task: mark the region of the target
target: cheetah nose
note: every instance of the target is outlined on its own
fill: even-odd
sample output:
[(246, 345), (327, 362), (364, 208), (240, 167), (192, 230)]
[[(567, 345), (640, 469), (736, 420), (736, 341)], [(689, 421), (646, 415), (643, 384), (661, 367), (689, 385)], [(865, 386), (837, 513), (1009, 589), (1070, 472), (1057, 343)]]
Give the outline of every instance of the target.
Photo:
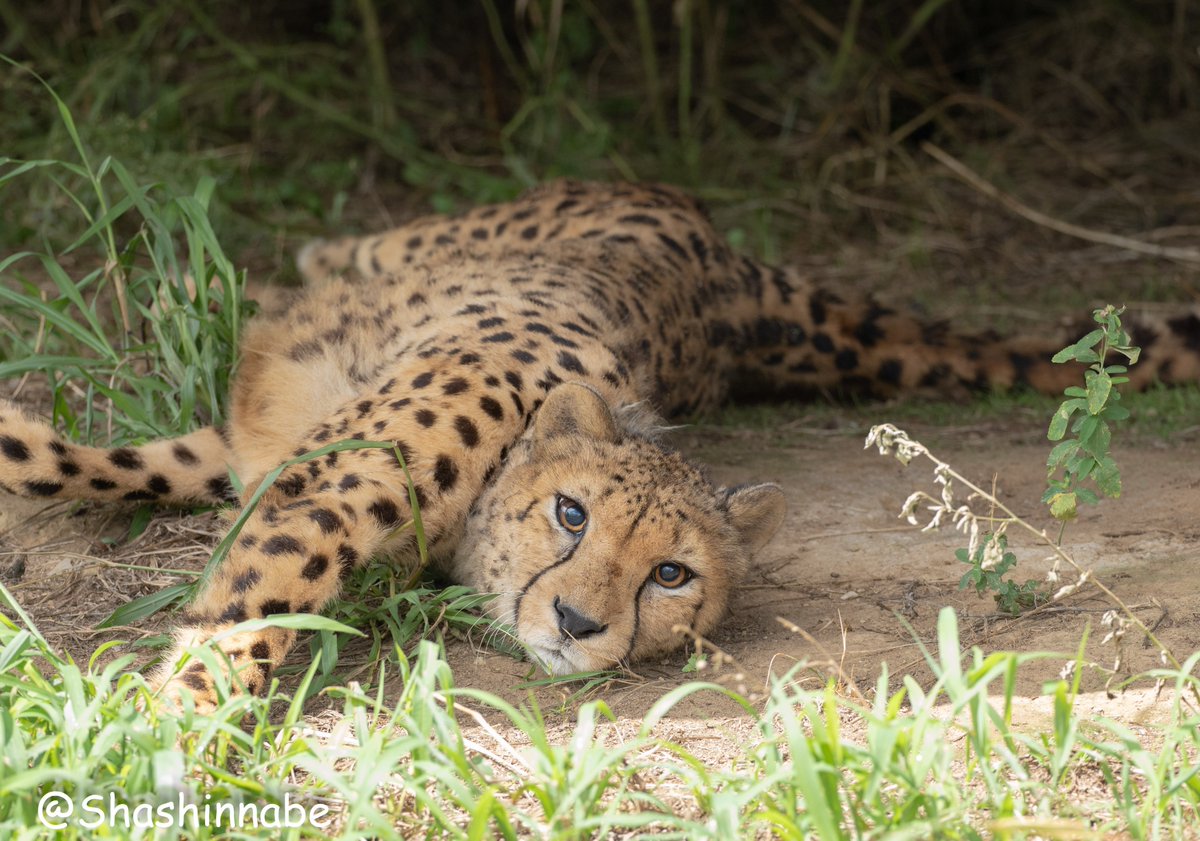
[(560, 597), (556, 596), (553, 604), (558, 617), (558, 627), (562, 635), (576, 640), (580, 640), (601, 633), (606, 629), (608, 625), (602, 625), (587, 617), (569, 605), (562, 602)]

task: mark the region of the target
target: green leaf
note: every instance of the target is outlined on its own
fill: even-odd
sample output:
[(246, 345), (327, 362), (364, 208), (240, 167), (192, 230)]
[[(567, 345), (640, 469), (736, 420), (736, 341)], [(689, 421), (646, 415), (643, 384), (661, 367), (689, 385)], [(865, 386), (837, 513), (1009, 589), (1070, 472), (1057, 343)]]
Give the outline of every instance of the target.
[(126, 536), (126, 542), (131, 542), (144, 533), (152, 519), (156, 509), (149, 505), (143, 505), (136, 510), (131, 520), (128, 533)]
[(1101, 342), (1105, 335), (1104, 329), (1097, 329), (1090, 332), (1083, 337), (1076, 341), (1074, 346), (1078, 348), (1085, 348), (1089, 349), (1094, 347)]
[(1079, 444), (1078, 440), (1070, 439), (1061, 442), (1053, 447), (1047, 459), (1047, 467), (1052, 474), (1057, 468), (1061, 464), (1074, 453)]
[(1076, 491), (1078, 502), (1082, 504), (1094, 505), (1099, 502), (1099, 497), (1091, 490), (1087, 488), (1081, 488)]
[(1058, 493), (1053, 496), (1050, 501), (1050, 512), (1053, 517), (1060, 520), (1069, 520), (1074, 519), (1077, 515), (1077, 499), (1075, 493), (1072, 492), (1068, 493)]
[(1140, 355), (1141, 349), (1136, 347), (1112, 347), (1110, 349), (1124, 356), (1128, 359), (1130, 365), (1137, 364)]
[(192, 594), (195, 582), (172, 585), (131, 601), (119, 607), (98, 625), (100, 629), (133, 624), (169, 606), (186, 601)]
[(1107, 402), (1112, 389), (1112, 381), (1108, 374), (1102, 371), (1091, 378), (1088, 387), (1088, 410), (1091, 415), (1098, 415)]
[(1069, 422), (1074, 410), (1069, 404), (1077, 401), (1065, 401), (1054, 414), (1050, 422), (1047, 434), (1048, 440), (1057, 441), (1063, 438), (1066, 433)]
[(1111, 442), (1111, 429), (1108, 424), (1099, 418), (1092, 418), (1097, 421), (1093, 432), (1086, 441), (1081, 440), (1082, 448), (1098, 461), (1109, 453)]
[(1088, 456), (1083, 456), (1067, 464), (1066, 468), (1071, 477), (1077, 482), (1084, 480), (1092, 471), (1096, 467), (1097, 461), (1095, 458)]
[(1117, 498), (1121, 495), (1122, 485), (1120, 473), (1116, 463), (1112, 457), (1107, 455), (1100, 459), (1093, 478), (1100, 492), (1110, 498)]
[(1078, 386), (1071, 386), (1065, 389), (1064, 394), (1071, 397), (1087, 398), (1087, 390)]
[(1080, 445), (1086, 448), (1088, 443), (1099, 427), (1100, 419), (1091, 415), (1081, 417), (1077, 430)]

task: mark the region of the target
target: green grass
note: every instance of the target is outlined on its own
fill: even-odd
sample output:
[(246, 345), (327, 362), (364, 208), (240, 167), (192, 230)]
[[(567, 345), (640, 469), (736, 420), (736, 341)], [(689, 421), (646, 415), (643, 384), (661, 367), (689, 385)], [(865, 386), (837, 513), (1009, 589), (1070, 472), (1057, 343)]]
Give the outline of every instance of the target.
[[(108, 400), (114, 443), (184, 433), (195, 427), (224, 422), (223, 405), (247, 308), (242, 296), (244, 277), (225, 256), (207, 216), (215, 183), (205, 177), (188, 194), (172, 193), (153, 183), (138, 183), (120, 161), (107, 156), (95, 161), (87, 152), (68, 107), (47, 87), (75, 153), (74, 160), (0, 158), (0, 188), (9, 195), (42, 183), (54, 185), (73, 215), (75, 235), (61, 248), (46, 242), (40, 251), (18, 251), (0, 258), (0, 317), (6, 329), (0, 332), (0, 379), (44, 373), (49, 382), (54, 421), (74, 437), (90, 438), (104, 426), (92, 415), (100, 400)], [(73, 396), (67, 385), (83, 388)]]
[[(316, 657), (290, 698), (274, 681), (267, 697), (227, 696), (211, 716), (164, 717), (137, 709), (147, 690), (126, 657), (78, 666), (54, 652), (4, 589), (0, 595), (17, 620), (0, 619), (0, 826), (10, 838), (87, 838), (93, 835), (75, 822), (54, 834), (38, 823), (38, 804), (49, 791), (62, 791), (89, 822), (98, 815), (81, 811), (87, 797), (98, 794), (128, 805), (174, 803), (180, 792), (196, 803), (323, 804), (334, 818), (326, 829), (245, 829), (243, 837), (407, 838), (411, 837), (584, 839), (631, 831), (686, 839), (754, 837), (760, 832), (783, 838), (1073, 838), (1120, 830), (1137, 839), (1184, 838), (1200, 818), (1200, 729), (1182, 694), (1196, 683), (1197, 654), (1178, 672), (1157, 672), (1173, 698), (1169, 720), (1137, 731), (1103, 717), (1082, 722), (1074, 712), (1078, 683), (1052, 682), (1043, 690), (1054, 708), (1051, 722), (1029, 731), (1012, 726), (1015, 681), (1022, 664), (1056, 654), (959, 652), (955, 614), (943, 610), (938, 627), (939, 650), (925, 653), (936, 682), (924, 688), (906, 676), (894, 690), (885, 671), (867, 699), (800, 687), (789, 676), (773, 679), (766, 702), (759, 705), (714, 684), (688, 683), (662, 697), (630, 734), (617, 738), (602, 700), (580, 706), (566, 739), (553, 738), (537, 708), (519, 708), (484, 692), (456, 687), (438, 645), (423, 641), (411, 659), (398, 650), (394, 674), (384, 663), (368, 682), (323, 690), (340, 709), (329, 730), (313, 729), (303, 718), (300, 702), (321, 670)], [(710, 765), (664, 735), (658, 725), (686, 696), (718, 692), (740, 706), (753, 732), (727, 765)], [(218, 828), (184, 827), (182, 839), (226, 837)], [(1070, 794), (1076, 774), (1104, 780), (1082, 794)]]

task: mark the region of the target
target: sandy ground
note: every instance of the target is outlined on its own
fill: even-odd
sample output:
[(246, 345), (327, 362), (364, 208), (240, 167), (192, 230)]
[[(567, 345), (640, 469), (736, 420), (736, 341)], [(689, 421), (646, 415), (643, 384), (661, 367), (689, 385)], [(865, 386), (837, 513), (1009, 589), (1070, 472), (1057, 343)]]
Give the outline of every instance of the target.
[[(781, 408), (769, 431), (700, 425), (675, 432), (675, 443), (728, 484), (763, 478), (781, 483), (791, 503), (785, 524), (739, 588), (731, 614), (711, 641), (730, 661), (703, 674), (760, 701), (769, 680), (805, 663), (792, 679), (817, 689), (833, 674), (847, 693), (851, 682), (869, 694), (885, 661), (894, 687), (905, 673), (927, 686), (933, 681), (917, 642), (936, 650), (935, 620), (943, 605), (957, 609), (963, 649), (1063, 652), (1022, 670), (1018, 692), (1033, 699), (1043, 682), (1056, 676), (1092, 623), (1087, 659), (1109, 666), (1116, 651), (1100, 645), (1100, 619), (1110, 605), (1094, 588), (1014, 621), (999, 614), (991, 600), (957, 588), (965, 567), (953, 558), (964, 539), (951, 531), (922, 534), (896, 517), (912, 489), (933, 490), (931, 465), (915, 462), (906, 468), (863, 447), (865, 423), (835, 416), (815, 426)], [(120, 544), (132, 511), (126, 508), (50, 506), (5, 496), (0, 501), (0, 576), (52, 643), (82, 661), (106, 638), (136, 639), (169, 626), (166, 616), (114, 632), (94, 633), (90, 628), (124, 601), (179, 580), (171, 575), (122, 568), (122, 562), (197, 569), (203, 565), (220, 525), (214, 517), (163, 513), (133, 545)], [(1200, 647), (1200, 576), (1196, 571), (1200, 530), (1200, 442), (1187, 432), (1170, 443), (1148, 440), (1114, 451), (1124, 471), (1125, 496), (1089, 509), (1068, 530), (1066, 543), (1077, 559), (1135, 609), (1181, 660)], [(999, 422), (967, 427), (909, 427), (913, 435), (979, 485), (997, 484), (1008, 505), (1047, 526), (1038, 501), (1044, 482), (1045, 443), (1039, 423)], [(663, 693), (697, 675), (682, 672), (688, 655), (682, 653), (637, 666), (637, 673), (582, 693), (578, 684), (561, 684), (536, 690), (539, 706), (569, 731), (571, 709), (584, 699), (603, 698), (626, 726), (634, 726)], [(730, 701), (713, 693), (692, 696), (676, 709), (667, 734), (716, 759), (735, 750), (750, 726)], [(446, 640), (456, 682), (520, 702), (529, 696), (523, 682), (538, 677), (527, 664), (485, 649), (475, 640)], [(1157, 716), (1149, 684), (1110, 698), (1103, 692), (1104, 676), (1090, 670), (1084, 677), (1081, 711), (1134, 723)], [(1014, 534), (1019, 580), (1044, 576), (1046, 552)], [(1134, 638), (1126, 646), (1126, 669), (1137, 673), (1157, 665), (1156, 651)], [(1018, 716), (1036, 723), (1049, 711), (1042, 703), (1020, 704)]]

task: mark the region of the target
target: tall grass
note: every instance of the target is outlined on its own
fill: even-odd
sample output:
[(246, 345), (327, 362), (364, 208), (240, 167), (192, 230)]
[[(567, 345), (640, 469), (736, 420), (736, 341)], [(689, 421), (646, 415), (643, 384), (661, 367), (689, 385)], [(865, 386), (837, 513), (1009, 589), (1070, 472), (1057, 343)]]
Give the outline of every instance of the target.
[[(94, 160), (80, 136), (72, 114), (55, 92), (47, 86), (77, 157), (74, 161), (0, 158), (0, 186), (10, 197), (37, 178), (54, 185), (77, 218), (78, 236), (60, 249), (46, 241), (40, 251), (17, 251), (0, 260), (0, 378), (47, 376), (54, 416), (72, 436), (90, 439), (103, 430), (115, 443), (186, 432), (195, 427), (223, 422), (223, 407), (246, 308), (243, 298), (244, 273), (235, 270), (218, 241), (207, 214), (215, 182), (203, 178), (191, 194), (171, 194), (155, 184), (138, 184), (120, 161), (107, 155)], [(97, 422), (102, 411), (108, 423)]]

